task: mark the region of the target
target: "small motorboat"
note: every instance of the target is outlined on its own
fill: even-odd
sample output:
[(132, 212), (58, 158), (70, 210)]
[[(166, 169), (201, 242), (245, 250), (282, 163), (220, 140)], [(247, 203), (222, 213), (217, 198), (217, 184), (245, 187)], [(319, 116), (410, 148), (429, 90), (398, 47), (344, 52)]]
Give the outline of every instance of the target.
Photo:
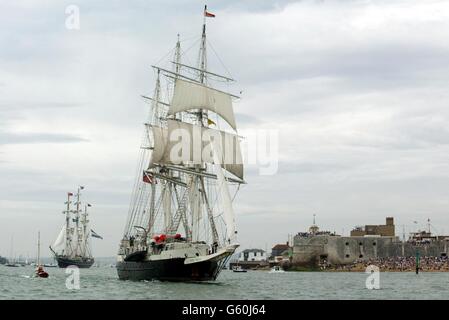
[(233, 272), (247, 272), (247, 270), (243, 269), (241, 266), (237, 265), (238, 266), (234, 266), (232, 269)]
[(49, 274), (44, 270), (42, 266), (39, 266), (36, 270), (36, 277), (44, 278), (48, 278)]
[(279, 266), (274, 266), (270, 271), (270, 273), (284, 273), (285, 271)]

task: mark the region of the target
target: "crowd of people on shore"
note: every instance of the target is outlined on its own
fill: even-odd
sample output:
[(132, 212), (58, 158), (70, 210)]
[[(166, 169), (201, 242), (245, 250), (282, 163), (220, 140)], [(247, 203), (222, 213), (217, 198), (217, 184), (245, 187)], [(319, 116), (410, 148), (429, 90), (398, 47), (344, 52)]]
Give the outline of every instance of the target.
[[(368, 266), (373, 265), (379, 267), (380, 271), (416, 271), (416, 257), (390, 257), (388, 258), (381, 258), (364, 260), (360, 259), (351, 264), (343, 265), (333, 265), (325, 264), (320, 266), (321, 270), (332, 271), (353, 271), (364, 272)], [(419, 270), (422, 271), (445, 272), (449, 271), (449, 259), (447, 256), (437, 257), (432, 257), (424, 256), (419, 258)]]

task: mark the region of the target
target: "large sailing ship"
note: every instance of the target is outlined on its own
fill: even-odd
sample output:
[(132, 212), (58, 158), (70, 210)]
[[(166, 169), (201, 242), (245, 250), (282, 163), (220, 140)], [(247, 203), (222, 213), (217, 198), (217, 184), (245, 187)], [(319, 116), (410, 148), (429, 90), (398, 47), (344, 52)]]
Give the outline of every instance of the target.
[[(81, 201), (81, 191), (85, 187), (79, 186), (76, 195), (71, 192), (67, 192), (66, 210), (62, 212), (65, 214), (65, 223), (62, 227), (60, 232), (55, 242), (50, 248), (60, 268), (65, 268), (69, 266), (76, 266), (80, 268), (89, 268), (93, 265), (94, 261), (92, 254), (90, 241), (91, 237), (102, 238), (89, 228), (88, 209), (92, 205), (85, 203), (83, 211), (83, 205)], [(72, 197), (75, 197), (75, 202), (72, 204)]]
[(123, 237), (120, 244), (116, 268), (120, 279), (131, 280), (195, 281), (214, 281), (239, 245), (236, 238), (236, 227), (232, 201), (240, 187), (244, 183), (242, 158), (233, 107), (233, 100), (239, 98), (216, 87), (220, 84), (228, 84), (234, 79), (208, 71), (207, 63), (206, 17), (215, 17), (205, 8), (198, 63), (195, 67), (183, 63), (179, 35), (174, 51), (174, 59), (170, 63), (172, 68), (153, 66), (157, 78), (153, 97), (142, 96), (151, 104), (149, 119), (145, 124), (138, 171)]

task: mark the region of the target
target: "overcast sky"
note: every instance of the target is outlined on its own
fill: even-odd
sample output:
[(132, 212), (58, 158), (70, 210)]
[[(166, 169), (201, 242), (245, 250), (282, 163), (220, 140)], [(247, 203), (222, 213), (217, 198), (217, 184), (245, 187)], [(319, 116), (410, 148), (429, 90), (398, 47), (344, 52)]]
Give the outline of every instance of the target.
[[(307, 230), (314, 213), (321, 228), (346, 234), (356, 225), (384, 223), (386, 216), (394, 216), (400, 237), (404, 225), (407, 232), (415, 229), (414, 220), (422, 229), (429, 217), (436, 231), (449, 233), (449, 7), (448, 1), (417, 0), (339, 1), (208, 1), (209, 10), (217, 15), (208, 21), (208, 39), (232, 76), (238, 81), (231, 90), (238, 93), (243, 90), (241, 101), (235, 105), (239, 128), (279, 130), (279, 172), (274, 176), (260, 176), (255, 166), (247, 171), (247, 182), (234, 203), (242, 248), (254, 247), (265, 248), (287, 240), (287, 235)], [(73, 191), (77, 185), (86, 185), (85, 199), (93, 204), (91, 220), (95, 231), (104, 236), (104, 240), (94, 240), (93, 249), (96, 256), (115, 256), (125, 223), (137, 163), (144, 120), (149, 106), (140, 98), (140, 94), (151, 94), (154, 84), (154, 74), (151, 68), (173, 48), (179, 32), (185, 51), (200, 37), (203, 1), (113, 1), (109, 0), (81, 1), (17, 0), (0, 2), (0, 39), (0, 255), (9, 255), (12, 234), (15, 254), (35, 256), (37, 231), (41, 230), (44, 247), (53, 242), (63, 222), (63, 203), (67, 191)], [(67, 30), (65, 9), (71, 3), (80, 7), (80, 30)], [(221, 67), (211, 58), (212, 67)]]

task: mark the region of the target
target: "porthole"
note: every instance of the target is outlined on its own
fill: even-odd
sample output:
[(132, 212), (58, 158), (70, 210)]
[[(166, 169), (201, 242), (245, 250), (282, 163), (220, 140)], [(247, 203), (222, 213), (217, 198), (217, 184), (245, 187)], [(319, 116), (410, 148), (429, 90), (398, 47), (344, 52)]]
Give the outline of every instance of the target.
[(359, 242), (359, 246), (362, 246), (364, 244), (361, 242)]
[(363, 258), (363, 255), (361, 254), (360, 253), (359, 258)]
[(376, 246), (376, 242), (373, 242), (373, 246)]
[(345, 257), (348, 258), (351, 256), (348, 254), (346, 254)]
[(348, 246), (349, 244), (349, 242), (346, 242), (345, 245)]

